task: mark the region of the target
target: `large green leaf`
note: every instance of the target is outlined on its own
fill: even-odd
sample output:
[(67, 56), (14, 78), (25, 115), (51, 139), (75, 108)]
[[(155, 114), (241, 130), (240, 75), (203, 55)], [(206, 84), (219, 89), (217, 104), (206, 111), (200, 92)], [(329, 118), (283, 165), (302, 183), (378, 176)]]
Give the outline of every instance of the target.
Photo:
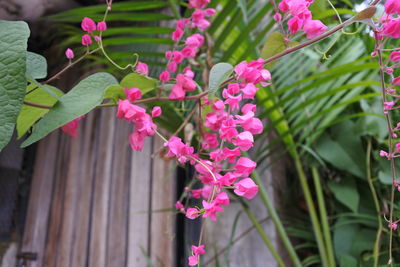
[(14, 131), (15, 123), (23, 101), (26, 85), (26, 78), (25, 74), (26, 70), (26, 56), (27, 42), (30, 32), (28, 25), (24, 22), (20, 21), (15, 22), (7, 21), (0, 21), (0, 105), (0, 152), (9, 141)]
[(60, 100), (54, 106), (34, 127), (32, 133), (29, 137), (21, 146), (25, 147), (41, 139), (54, 130), (79, 117), (89, 112), (102, 102), (105, 92), (108, 87), (117, 83), (116, 79), (111, 75), (107, 73), (97, 73), (88, 77), (83, 80), (66, 94), (60, 98)]
[(355, 214), (358, 210), (360, 198), (354, 178), (348, 177), (344, 177), (338, 184), (337, 182), (329, 181), (328, 184), (329, 189), (332, 191), (336, 199), (344, 205), (351, 209)]
[(158, 81), (149, 77), (142, 75), (137, 74), (135, 73), (131, 73), (124, 77), (120, 83), (120, 85), (124, 88), (139, 88), (141, 91), (143, 95), (155, 89), (157, 86)]
[(38, 54), (31, 52), (27, 52), (26, 67), (26, 75), (31, 78), (36, 79), (42, 79), (46, 77), (47, 75), (47, 63), (46, 59), (42, 56)]
[[(20, 138), (31, 128), (34, 123), (48, 113), (49, 109), (35, 107), (27, 105), (23, 105), (20, 113), (17, 119), (17, 137)], [(26, 91), (30, 93), (26, 94), (26, 95), (24, 100), (31, 103), (44, 105), (49, 106), (53, 106), (57, 102), (57, 98), (51, 95), (45, 90), (40, 87), (37, 89), (35, 83), (28, 86)], [(49, 85), (42, 85), (48, 90), (52, 91), (52, 92), (60, 97), (63, 95), (63, 92), (56, 88)], [(36, 88), (35, 90), (32, 89)]]
[(231, 64), (225, 63), (218, 63), (212, 67), (210, 71), (209, 84), (209, 95), (210, 97), (214, 97), (217, 91), (223, 82), (231, 75), (233, 71), (233, 67)]

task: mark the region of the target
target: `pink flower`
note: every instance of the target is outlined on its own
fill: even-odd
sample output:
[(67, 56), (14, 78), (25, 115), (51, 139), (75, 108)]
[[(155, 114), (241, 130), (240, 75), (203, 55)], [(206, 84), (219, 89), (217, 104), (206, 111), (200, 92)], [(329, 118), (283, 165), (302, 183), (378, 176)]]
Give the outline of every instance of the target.
[(175, 208), (178, 210), (180, 210), (185, 207), (183, 205), (181, 202), (177, 201), (175, 204)]
[(389, 223), (388, 227), (392, 229), (393, 230), (397, 230), (397, 226), (398, 227), (396, 223)]
[(233, 140), (233, 144), (237, 146), (243, 151), (248, 151), (253, 145), (254, 141), (253, 136), (250, 132), (246, 131), (245, 131), (241, 133), (234, 139)]
[(122, 118), (129, 121), (143, 117), (146, 111), (145, 109), (140, 107), (136, 105), (131, 104), (129, 100), (119, 100), (118, 106), (117, 117), (118, 118)]
[(217, 147), (219, 143), (218, 142), (217, 135), (215, 134), (209, 133), (205, 133), (204, 135), (204, 139), (205, 139), (202, 144), (202, 148), (206, 150), (211, 149)]
[(97, 30), (100, 31), (106, 31), (107, 29), (107, 25), (105, 21), (101, 21), (97, 23)]
[(178, 84), (175, 84), (173, 87), (171, 92), (169, 96), (169, 99), (179, 100), (183, 100), (185, 97), (185, 91), (183, 89), (182, 85)]
[(69, 59), (73, 59), (74, 57), (74, 53), (72, 49), (68, 48), (67, 48), (65, 52), (66, 58)]
[(392, 14), (396, 13), (400, 14), (400, 1), (396, 0), (387, 0), (384, 6), (385, 8), (385, 12), (388, 14)]
[(299, 17), (295, 16), (288, 20), (288, 22), (287, 22), (290, 33), (293, 34), (297, 33), (300, 30), (303, 25), (303, 19), (302, 21)]
[(167, 70), (172, 73), (176, 72), (178, 67), (177, 63), (173, 61), (172, 61), (170, 62), (169, 62), (167, 66)]
[(197, 51), (198, 50), (194, 48), (189, 46), (187, 46), (181, 50), (182, 54), (185, 58), (192, 58), (196, 56)]
[(199, 210), (195, 208), (188, 208), (186, 212), (186, 217), (190, 219), (196, 219), (199, 215)]
[(81, 23), (81, 29), (90, 34), (92, 31), (96, 30), (96, 26), (95, 22), (91, 19), (87, 17), (84, 17)]
[(224, 101), (224, 104), (226, 104), (230, 106), (230, 110), (233, 111), (239, 109), (239, 104), (242, 99), (242, 95), (240, 95), (234, 96), (226, 93), (224, 97), (228, 98)]
[(241, 110), (243, 114), (245, 114), (250, 111), (252, 111), (254, 114), (256, 110), (256, 105), (248, 103), (244, 105)]
[(129, 137), (130, 144), (132, 149), (136, 151), (142, 151), (142, 150), (144, 143), (146, 135), (144, 133), (136, 131), (134, 131)]
[(194, 266), (198, 265), (199, 257), (200, 256), (189, 256), (188, 259), (188, 265), (190, 266)]
[(182, 62), (184, 58), (183, 54), (179, 51), (174, 51), (173, 53), (172, 60), (178, 64)]
[(208, 17), (211, 17), (215, 15), (216, 11), (214, 8), (208, 8), (203, 11), (205, 11), (205, 15)]
[(192, 79), (193, 79), (195, 75), (193, 71), (192, 71), (190, 66), (188, 66), (184, 68), (183, 72), (184, 76), (189, 78)]
[(284, 0), (280, 2), (278, 6), (280, 11), (285, 13), (289, 11), (289, 5), (287, 0)]
[(186, 162), (187, 158), (186, 156), (192, 156), (193, 152), (194, 152), (194, 148), (189, 146), (186, 144), (184, 144), (180, 138), (173, 136), (165, 143), (164, 142), (164, 146), (168, 147), (168, 151), (166, 155), (168, 157), (175, 157), (179, 160), (178, 161), (182, 163)]
[(254, 97), (258, 89), (258, 88), (253, 85), (255, 84), (249, 83), (245, 86), (245, 87), (241, 89), (243, 93), (243, 99), (254, 99)]
[(227, 173), (219, 178), (218, 183), (218, 184), (220, 187), (225, 186), (229, 186), (236, 181), (238, 177), (232, 173), (231, 172), (227, 172)]
[(183, 35), (184, 31), (179, 27), (177, 27), (175, 31), (172, 34), (172, 40), (176, 42), (178, 42), (181, 38)]
[(393, 38), (399, 38), (400, 36), (400, 19), (396, 19), (389, 22), (384, 25), (384, 29), (383, 34), (387, 36), (389, 36)]
[(394, 101), (390, 101), (388, 102), (384, 102), (384, 110), (390, 110), (394, 105), (395, 104)]
[(215, 199), (215, 201), (214, 199), (216, 205), (221, 205), (228, 206), (230, 203), (229, 197), (228, 197), (227, 193), (223, 192), (220, 192)]
[(254, 183), (252, 179), (248, 178), (246, 178), (242, 180), (234, 185), (235, 187), (234, 193), (240, 196), (244, 197), (248, 199), (252, 199), (253, 198), (257, 195), (258, 191), (258, 186)]
[(392, 80), (392, 83), (396, 85), (400, 85), (400, 76), (397, 77)]
[(275, 16), (274, 14), (273, 19), (277, 22), (281, 21), (282, 19), (282, 15), (279, 13), (275, 13)]
[(82, 36), (82, 45), (87, 46), (91, 45), (92, 44), (92, 40), (90, 36), (87, 34), (86, 34)]
[(379, 155), (382, 157), (388, 157), (389, 154), (386, 152), (382, 150), (381, 149)]
[(154, 119), (154, 117), (158, 117), (162, 114), (162, 110), (161, 107), (157, 106), (153, 107), (151, 115)]
[(134, 102), (138, 99), (140, 99), (142, 98), (142, 94), (139, 88), (130, 88), (129, 90), (125, 88), (124, 87), (125, 94), (126, 92), (127, 99), (128, 99), (133, 102)]
[(238, 147), (231, 150), (231, 149), (225, 147), (223, 150), (223, 153), (228, 160), (229, 163), (231, 163), (235, 162), (236, 158), (241, 155), (240, 149)]
[(159, 77), (160, 81), (167, 82), (170, 80), (170, 75), (168, 71), (165, 71), (161, 73)]
[(243, 176), (248, 176), (254, 170), (257, 165), (255, 162), (246, 157), (240, 157), (236, 163), (233, 167), (235, 169), (237, 173), (241, 174)]
[(77, 130), (79, 125), (79, 121), (85, 117), (84, 115), (73, 120), (62, 126), (61, 125), (61, 130), (69, 135), (74, 138), (78, 137), (77, 136)]
[(189, 0), (189, 8), (201, 8), (201, 9), (206, 7), (210, 2), (210, 0)]
[(178, 74), (176, 78), (177, 84), (177, 85), (181, 85), (183, 90), (186, 91), (193, 91), (197, 88), (197, 84), (195, 83), (193, 79), (188, 77), (183, 74)]
[(309, 5), (309, 4), (307, 1), (303, 0), (292, 0), (288, 1), (290, 9), (290, 14), (293, 16), (297, 16), (302, 13), (306, 12)]
[(228, 140), (226, 141), (231, 142), (232, 138), (236, 137), (238, 134), (237, 130), (236, 129), (236, 121), (231, 118), (223, 121), (219, 130), (220, 138), (223, 139)]
[(186, 45), (193, 48), (198, 48), (203, 45), (204, 41), (204, 37), (200, 34), (196, 33), (187, 38), (185, 42)]
[(205, 252), (205, 248), (204, 250), (205, 246), (204, 245), (196, 246), (192, 245), (191, 248), (193, 255), (197, 256), (199, 255), (203, 255)]
[(319, 20), (307, 20), (304, 24), (303, 30), (307, 35), (306, 37), (309, 39), (315, 38), (327, 30), (327, 26), (326, 26)]
[(143, 75), (148, 76), (148, 68), (147, 64), (143, 63), (139, 61), (136, 66), (136, 72)]
[(206, 202), (208, 201), (203, 200), (202, 203), (205, 210), (205, 212), (203, 215), (204, 218), (210, 217), (211, 220), (216, 221), (216, 213), (224, 210), (224, 209), (216, 204), (215, 201), (213, 201), (210, 203)]

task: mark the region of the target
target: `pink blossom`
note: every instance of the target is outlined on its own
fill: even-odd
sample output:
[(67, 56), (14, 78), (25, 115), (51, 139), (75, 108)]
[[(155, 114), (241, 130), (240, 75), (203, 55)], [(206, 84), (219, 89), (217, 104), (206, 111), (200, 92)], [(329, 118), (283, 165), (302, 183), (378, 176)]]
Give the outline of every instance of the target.
[(379, 155), (382, 157), (388, 157), (389, 154), (385, 151), (381, 150), (380, 151)]
[(195, 76), (193, 71), (192, 71), (190, 66), (188, 66), (184, 68), (183, 72), (184, 76), (189, 78), (191, 79), (195, 78), (193, 77)]
[(177, 84), (182, 86), (182, 89), (185, 91), (193, 91), (197, 88), (197, 84), (195, 83), (193, 79), (188, 77), (183, 74), (178, 74), (176, 78)]
[(237, 146), (243, 151), (248, 151), (253, 145), (254, 141), (253, 136), (250, 132), (246, 131), (243, 132), (236, 136), (238, 137), (233, 139), (233, 144)]
[(327, 26), (326, 26), (319, 20), (307, 20), (304, 24), (303, 31), (307, 34), (307, 38), (310, 39), (314, 38), (318, 36), (327, 30)]
[(203, 11), (205, 11), (205, 15), (208, 17), (211, 17), (215, 15), (216, 11), (214, 8), (208, 8)]
[(175, 204), (175, 208), (178, 210), (182, 210), (180, 209), (184, 208), (183, 204), (179, 201), (178, 200)]
[(288, 0), (284, 0), (280, 2), (278, 6), (280, 11), (285, 13), (288, 12), (290, 7), (289, 8)]
[(384, 102), (384, 110), (390, 110), (394, 105), (395, 104), (394, 101), (390, 101), (388, 102)]
[(186, 45), (193, 48), (198, 48), (203, 45), (204, 41), (204, 37), (200, 34), (196, 33), (187, 38), (185, 42)]
[(223, 111), (225, 109), (225, 105), (223, 101), (222, 100), (218, 100), (214, 102), (212, 106), (213, 110), (218, 111)]
[(205, 8), (210, 2), (210, 0), (189, 0), (189, 8)]
[(197, 255), (203, 255), (205, 252), (205, 247), (204, 245), (196, 246), (192, 245), (191, 248), (193, 255), (199, 256)]
[(73, 59), (74, 57), (74, 53), (72, 49), (68, 48), (67, 48), (65, 52), (66, 58), (69, 59)]
[(241, 110), (242, 112), (242, 113), (246, 114), (248, 111), (252, 111), (254, 114), (256, 110), (256, 105), (248, 103), (244, 105)]
[(165, 71), (161, 73), (159, 77), (160, 81), (167, 82), (170, 80), (170, 75), (168, 71)]
[(171, 59), (172, 57), (172, 51), (169, 50), (165, 52), (165, 55), (166, 59)]
[(209, 133), (205, 133), (204, 136), (204, 140), (202, 144), (202, 148), (206, 150), (211, 149), (217, 147), (219, 143), (218, 142), (217, 135), (215, 134)]
[(221, 205), (228, 206), (230, 203), (229, 197), (228, 197), (227, 193), (223, 192), (221, 192), (216, 196), (215, 200), (214, 200), (216, 205)]
[(253, 85), (255, 84), (249, 83), (245, 86), (245, 87), (241, 89), (243, 93), (243, 99), (254, 99), (254, 97), (258, 89), (258, 88)]
[(92, 31), (96, 30), (96, 26), (95, 22), (91, 19), (87, 17), (84, 17), (81, 23), (81, 29), (90, 34)]
[(396, 223), (389, 223), (388, 227), (392, 229), (393, 230), (397, 230), (397, 226), (398, 227)]
[(185, 97), (185, 92), (181, 84), (174, 84), (171, 92), (169, 96), (169, 99), (179, 100), (183, 100)]
[(101, 37), (97, 35), (95, 35), (94, 38), (96, 42), (100, 42), (101, 41)]
[(186, 144), (184, 144), (180, 138), (173, 136), (165, 143), (164, 142), (164, 146), (168, 147), (168, 151), (166, 155), (168, 157), (175, 157), (177, 158), (179, 162), (183, 163), (187, 161), (187, 156), (192, 156), (193, 152), (194, 152), (194, 148)]
[(397, 13), (400, 14), (400, 1), (396, 0), (387, 0), (384, 6), (385, 8), (385, 12), (388, 14), (393, 14)]
[(106, 31), (107, 29), (107, 25), (105, 21), (101, 21), (97, 23), (97, 30), (100, 31)]
[(302, 21), (299, 17), (295, 16), (288, 20), (288, 22), (287, 22), (290, 33), (293, 34), (297, 33), (300, 30), (303, 25), (303, 19)]
[(237, 179), (238, 177), (232, 173), (231, 172), (227, 172), (227, 173), (219, 178), (218, 181), (219, 186), (229, 186), (234, 183)]
[(248, 199), (252, 199), (253, 198), (257, 195), (258, 191), (258, 187), (254, 182), (253, 180), (249, 178), (246, 178), (242, 180), (234, 185), (235, 187), (234, 193), (240, 196), (242, 196)]
[(216, 213), (219, 212), (223, 211), (224, 209), (216, 204), (215, 201), (213, 201), (210, 203), (204, 200), (203, 199), (202, 203), (205, 210), (205, 211), (203, 215), (204, 218), (210, 217), (211, 220), (216, 221)]
[(175, 31), (172, 34), (172, 40), (176, 42), (178, 42), (181, 38), (183, 35), (184, 31), (179, 27), (177, 27)]
[(209, 153), (210, 159), (215, 160), (213, 161), (218, 162), (226, 159), (225, 155), (224, 155), (220, 149), (217, 149)]
[(129, 90), (126, 88), (124, 88), (125, 94), (126, 92), (127, 100), (128, 98), (131, 102), (135, 102), (137, 99), (141, 99), (142, 98), (142, 94), (139, 88), (130, 88)]
[(255, 168), (257, 164), (253, 161), (246, 157), (240, 157), (236, 163), (233, 167), (236, 171), (238, 173), (242, 175), (243, 176), (248, 176)]
[(307, 11), (309, 4), (307, 1), (303, 0), (290, 0), (289, 2), (288, 0), (290, 10), (290, 14), (293, 16), (297, 16)]
[(198, 265), (199, 257), (200, 256), (189, 256), (188, 259), (188, 265), (190, 266), (194, 266)]
[(399, 38), (400, 36), (400, 19), (396, 19), (389, 22), (384, 25), (384, 29), (383, 34), (387, 36), (389, 36), (393, 38)]
[(226, 141), (231, 142), (232, 138), (237, 136), (238, 134), (237, 130), (236, 129), (236, 121), (231, 118), (223, 121), (219, 130), (220, 138), (223, 139), (228, 140)]
[(397, 153), (400, 153), (400, 143), (396, 143), (398, 144), (395, 144), (395, 149)]
[(61, 125), (61, 130), (69, 135), (74, 138), (78, 137), (77, 136), (77, 130), (79, 125), (79, 121), (85, 117), (84, 115), (73, 120), (62, 126)]
[(132, 149), (136, 151), (142, 151), (142, 150), (144, 143), (146, 135), (142, 132), (134, 131), (129, 137), (130, 144)]
[(87, 34), (86, 34), (82, 36), (82, 45), (87, 46), (91, 45), (92, 44), (92, 40), (90, 36)]
[(199, 210), (195, 208), (188, 208), (186, 212), (186, 217), (190, 219), (196, 219), (199, 215)]
[(239, 104), (242, 99), (242, 95), (232, 96), (234, 95), (227, 94), (229, 95), (224, 95), (228, 98), (224, 101), (224, 104), (226, 104), (230, 106), (230, 110), (233, 111), (238, 110), (239, 108)]
[(400, 76), (397, 77), (392, 80), (392, 83), (396, 85), (400, 85)]
[(276, 22), (280, 22), (282, 19), (282, 15), (279, 13), (275, 13), (275, 16), (274, 14), (273, 18)]
[(152, 110), (151, 116), (154, 118), (154, 117), (158, 117), (162, 114), (162, 110), (161, 107), (157, 106), (154, 106)]
[(200, 198), (202, 193), (202, 189), (193, 189), (192, 191), (191, 189), (191, 194), (193, 198), (198, 199)]
[(176, 72), (178, 67), (177, 63), (173, 61), (172, 61), (170, 62), (169, 62), (167, 66), (167, 70), (172, 73)]
[(223, 153), (228, 160), (229, 163), (231, 163), (235, 162), (236, 158), (241, 155), (241, 153), (238, 147), (234, 148), (235, 149), (230, 149), (225, 147), (223, 150)]
[(129, 121), (140, 118), (141, 117), (145, 114), (146, 110), (136, 105), (131, 104), (129, 100), (119, 100), (118, 106), (117, 117), (118, 118), (122, 118)]
[(136, 66), (136, 72), (143, 75), (148, 76), (149, 71), (148, 70), (148, 65), (144, 63), (139, 61)]
[(196, 56), (197, 50), (195, 48), (188, 46), (185, 47), (181, 50), (182, 54), (185, 58), (192, 58)]
[(172, 60), (178, 64), (182, 62), (184, 59), (184, 58), (183, 54), (179, 51), (174, 51), (173, 53)]

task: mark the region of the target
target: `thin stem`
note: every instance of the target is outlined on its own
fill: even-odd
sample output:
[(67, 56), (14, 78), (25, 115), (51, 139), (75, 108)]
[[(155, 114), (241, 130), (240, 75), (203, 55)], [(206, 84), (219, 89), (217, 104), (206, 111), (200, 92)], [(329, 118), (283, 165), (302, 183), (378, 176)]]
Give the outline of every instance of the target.
[(371, 172), (371, 156), (372, 144), (371, 139), (369, 136), (367, 145), (366, 162), (367, 169), (366, 170), (366, 174), (369, 187), (370, 188), (374, 203), (378, 221), (378, 229), (374, 245), (373, 253), (374, 261), (374, 267), (377, 267), (379, 262), (380, 246), (380, 241), (383, 228), (382, 224), (381, 211), (379, 202), (376, 191), (373, 184)]
[(186, 125), (195, 113), (196, 112), (197, 104), (189, 114), (188, 114), (183, 122), (179, 127), (172, 135), (173, 136), (179, 135), (178, 134)]
[(334, 267), (336, 266), (334, 252), (332, 242), (330, 229), (328, 219), (326, 208), (326, 206), (323, 195), (322, 187), (320, 181), (320, 177), (317, 168), (314, 167), (311, 169), (315, 187), (317, 198), (321, 221), (323, 234), (324, 236), (327, 253), (329, 264), (329, 266)]
[(59, 78), (59, 76), (79, 62), (81, 61), (89, 55), (93, 54), (94, 53), (100, 49), (98, 48), (95, 49), (91, 51), (86, 53), (82, 56), (76, 60), (70, 63), (57, 73), (44, 82), (43, 83), (43, 84), (47, 84), (57, 78)]

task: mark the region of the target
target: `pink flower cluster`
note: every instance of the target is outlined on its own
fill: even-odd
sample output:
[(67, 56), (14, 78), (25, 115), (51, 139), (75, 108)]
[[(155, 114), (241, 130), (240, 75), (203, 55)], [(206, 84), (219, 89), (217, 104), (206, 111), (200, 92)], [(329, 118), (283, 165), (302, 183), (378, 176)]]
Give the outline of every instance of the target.
[(81, 29), (87, 33), (82, 36), (82, 45), (87, 46), (91, 45), (92, 43), (92, 37), (94, 38), (96, 42), (99, 42), (101, 39), (99, 35), (94, 35), (93, 32), (97, 30), (98, 32), (102, 32), (107, 30), (107, 26), (105, 21), (101, 21), (96, 24), (93, 20), (87, 17), (84, 17), (81, 23)]
[(307, 38), (310, 39), (314, 38), (318, 36), (327, 30), (327, 26), (326, 26), (319, 20), (312, 20), (312, 14), (308, 8), (312, 4), (313, 0), (283, 0), (278, 4), (279, 9), (284, 15), (277, 13), (274, 15), (274, 19), (278, 22), (281, 23), (286, 20), (290, 34), (294, 34), (301, 30), (305, 33)]
[[(210, 23), (207, 19), (215, 14), (215, 10), (210, 8), (205, 8), (209, 1), (210, 0), (189, 0), (189, 8), (195, 9), (190, 18), (186, 18), (178, 20), (176, 28), (172, 35), (172, 40), (175, 42), (174, 51), (166, 51), (165, 56), (168, 61), (167, 70), (161, 73), (159, 78), (163, 83), (167, 82), (172, 78), (171, 75), (178, 71), (179, 65), (186, 59), (191, 59), (195, 58), (200, 48), (204, 43), (205, 39), (203, 35), (199, 33), (195, 33), (188, 37), (184, 40), (182, 39), (186, 29), (196, 28), (199, 30), (204, 30), (210, 26)], [(185, 67), (182, 73), (176, 75), (176, 82), (173, 86), (169, 96), (170, 99), (183, 100), (187, 92), (194, 91), (197, 87), (197, 86), (193, 79), (194, 78), (194, 74), (189, 67)], [(178, 44), (183, 44), (183, 48), (181, 50), (177, 50)]]
[(377, 33), (378, 31), (377, 38), (378, 40), (382, 40), (384, 36), (388, 37), (395, 38), (395, 39), (400, 37), (400, 18), (398, 17), (400, 14), (400, 1), (396, 0), (387, 0), (384, 6), (385, 14), (380, 18), (381, 26), (376, 28)]
[(129, 89), (124, 88), (127, 99), (125, 100), (119, 100), (118, 107), (117, 117), (125, 120), (134, 124), (134, 130), (131, 134), (129, 138), (131, 146), (133, 150), (141, 151), (143, 147), (146, 137), (153, 136), (157, 128), (156, 124), (154, 124), (152, 119), (161, 115), (161, 108), (157, 106), (152, 109), (151, 115), (147, 114), (145, 109), (137, 105), (132, 104), (131, 102), (134, 102), (142, 97), (141, 91), (137, 88), (133, 88)]

